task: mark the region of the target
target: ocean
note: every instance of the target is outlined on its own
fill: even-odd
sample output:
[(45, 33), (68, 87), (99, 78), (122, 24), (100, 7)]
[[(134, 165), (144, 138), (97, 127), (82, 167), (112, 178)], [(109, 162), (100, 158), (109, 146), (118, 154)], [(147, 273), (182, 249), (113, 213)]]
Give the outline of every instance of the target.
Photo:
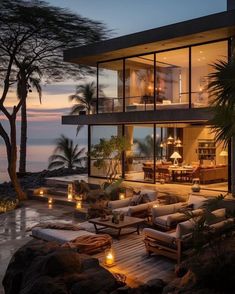
[[(36, 172), (41, 171), (48, 168), (48, 159), (52, 154), (55, 147), (53, 140), (47, 139), (42, 139), (38, 140), (34, 139), (35, 140), (30, 140), (27, 147), (27, 171), (30, 172)], [(6, 181), (9, 181), (9, 177), (7, 171), (7, 161), (5, 145), (2, 143), (0, 143), (0, 183), (2, 183)], [(86, 139), (79, 139), (79, 143), (78, 141), (80, 147), (87, 147)], [(18, 147), (18, 152), (19, 150), (19, 145)]]

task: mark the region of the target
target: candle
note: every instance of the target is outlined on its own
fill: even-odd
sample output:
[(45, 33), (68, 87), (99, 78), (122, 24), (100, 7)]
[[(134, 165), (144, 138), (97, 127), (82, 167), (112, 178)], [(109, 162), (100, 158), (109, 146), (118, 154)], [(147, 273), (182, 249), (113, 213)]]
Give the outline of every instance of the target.
[(72, 201), (73, 199), (73, 195), (70, 193), (68, 193), (68, 201)]
[(82, 207), (82, 202), (81, 201), (77, 201), (76, 204), (76, 209), (81, 209)]
[(39, 194), (41, 196), (45, 195), (44, 194), (44, 193), (43, 189), (40, 189)]
[(121, 200), (125, 199), (125, 193), (119, 193), (119, 200)]
[(112, 250), (110, 249), (106, 251), (105, 256), (105, 265), (110, 267), (114, 265), (114, 255)]
[(48, 198), (48, 204), (51, 205), (52, 205), (53, 201), (53, 198), (49, 197), (51, 198)]

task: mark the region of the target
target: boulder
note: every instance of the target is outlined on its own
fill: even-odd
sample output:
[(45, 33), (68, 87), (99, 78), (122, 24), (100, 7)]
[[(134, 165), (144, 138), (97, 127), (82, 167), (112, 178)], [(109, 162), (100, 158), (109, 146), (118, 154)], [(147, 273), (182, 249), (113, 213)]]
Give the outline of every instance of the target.
[(34, 240), (28, 243), (17, 251), (13, 256), (9, 264), (3, 281), (3, 285), (5, 290), (5, 294), (39, 294), (69, 294), (110, 293), (119, 287), (120, 285), (109, 271), (99, 265), (99, 261), (91, 256), (79, 254), (73, 250), (62, 248), (57, 244), (50, 242), (46, 243), (42, 241)]

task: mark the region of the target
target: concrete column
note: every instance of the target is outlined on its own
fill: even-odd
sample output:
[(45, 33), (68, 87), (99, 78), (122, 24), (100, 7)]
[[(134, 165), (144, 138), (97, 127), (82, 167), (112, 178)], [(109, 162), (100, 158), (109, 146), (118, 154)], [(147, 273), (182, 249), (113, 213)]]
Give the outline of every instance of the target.
[(235, 0), (227, 0), (227, 9), (228, 11), (231, 10), (235, 9)]

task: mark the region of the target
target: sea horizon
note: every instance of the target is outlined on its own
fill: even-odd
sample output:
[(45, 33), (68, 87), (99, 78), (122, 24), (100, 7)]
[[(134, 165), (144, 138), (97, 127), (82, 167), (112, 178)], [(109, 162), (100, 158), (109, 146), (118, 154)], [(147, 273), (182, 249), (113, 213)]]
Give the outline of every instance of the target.
[[(56, 146), (54, 139), (49, 139), (45, 138), (43, 139), (28, 139), (27, 149), (26, 172), (39, 172), (44, 170), (48, 168), (48, 160), (50, 156), (53, 152)], [(4, 143), (0, 140), (0, 184), (4, 182), (8, 182), (10, 181), (7, 170), (7, 160), (6, 151)], [(84, 147), (87, 148), (87, 138), (78, 138), (75, 143), (78, 143), (80, 147)], [(17, 145), (18, 155), (19, 160), (19, 145)], [(18, 165), (17, 170), (18, 172)]]

